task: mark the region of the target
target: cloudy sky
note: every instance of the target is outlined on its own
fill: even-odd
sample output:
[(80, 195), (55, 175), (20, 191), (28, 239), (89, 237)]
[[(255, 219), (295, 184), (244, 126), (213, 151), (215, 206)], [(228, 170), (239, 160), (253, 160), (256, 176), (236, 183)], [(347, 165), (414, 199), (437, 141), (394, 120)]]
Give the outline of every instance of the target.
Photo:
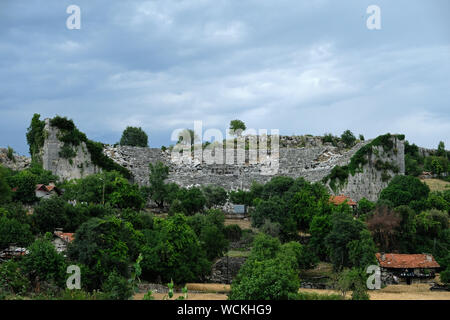
[[(279, 129), (282, 134), (341, 134), (346, 128), (369, 139), (386, 132), (406, 134), (408, 140), (422, 146), (435, 147), (441, 139), (450, 146), (450, 1), (316, 0), (155, 0), (151, 1), (71, 0), (0, 0), (0, 147), (12, 146), (20, 154), (28, 154), (25, 133), (33, 114), (38, 112), (42, 118), (60, 115), (72, 118), (80, 129), (91, 139), (108, 143), (117, 142), (126, 126), (140, 126), (148, 133), (150, 146), (169, 145), (172, 131), (178, 128), (193, 127), (193, 120), (202, 120), (204, 128), (218, 128), (224, 132), (231, 119), (242, 119), (250, 129)], [(81, 8), (81, 30), (70, 30), (66, 27), (67, 7), (74, 4)], [(378, 5), (381, 10), (381, 30), (369, 30), (365, 24), (369, 16), (365, 11), (369, 5)]]

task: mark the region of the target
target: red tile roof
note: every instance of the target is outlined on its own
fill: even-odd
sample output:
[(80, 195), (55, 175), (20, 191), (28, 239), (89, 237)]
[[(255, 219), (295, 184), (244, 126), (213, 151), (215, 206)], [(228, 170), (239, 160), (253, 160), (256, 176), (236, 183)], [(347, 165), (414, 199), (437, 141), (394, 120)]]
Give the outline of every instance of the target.
[(40, 190), (47, 191), (48, 191), (45, 185), (43, 184), (37, 184), (36, 187), (36, 191)]
[(433, 256), (428, 254), (396, 254), (388, 253), (384, 254), (384, 260), (381, 253), (376, 253), (376, 257), (381, 267), (390, 268), (439, 268), (440, 266), (435, 260)]
[(72, 242), (73, 241), (75, 237), (73, 236), (76, 234), (72, 233), (64, 233), (60, 231), (55, 231), (54, 234), (61, 239), (68, 242)]
[(355, 202), (350, 198), (344, 195), (340, 195), (338, 196), (330, 196), (330, 203), (332, 203), (336, 205), (339, 205), (345, 202), (346, 200), (348, 205), (353, 206), (357, 205), (357, 203)]
[(60, 193), (59, 189), (55, 186), (53, 185), (49, 185), (40, 184), (36, 185), (36, 191), (41, 190), (45, 192), (50, 192), (54, 190), (55, 191), (58, 193)]

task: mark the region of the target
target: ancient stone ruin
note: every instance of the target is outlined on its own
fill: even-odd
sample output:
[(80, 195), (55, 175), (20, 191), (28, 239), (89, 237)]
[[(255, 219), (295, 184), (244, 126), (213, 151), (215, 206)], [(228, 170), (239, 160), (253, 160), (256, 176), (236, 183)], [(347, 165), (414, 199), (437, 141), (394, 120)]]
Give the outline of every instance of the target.
[[(229, 161), (225, 163), (211, 163), (204, 157), (201, 162), (197, 160), (190, 154), (182, 156), (189, 161), (174, 162), (169, 149), (164, 151), (157, 148), (149, 148), (105, 145), (103, 153), (118, 164), (126, 168), (131, 172), (133, 181), (140, 185), (148, 185), (149, 169), (148, 164), (161, 161), (170, 167), (168, 182), (173, 182), (186, 187), (212, 184), (223, 186), (226, 190), (243, 189), (248, 189), (254, 181), (262, 183), (266, 182), (276, 175), (281, 175), (295, 178), (302, 177), (311, 182), (317, 182), (328, 176), (335, 166), (346, 166), (357, 151), (371, 142), (371, 140), (358, 142), (350, 149), (329, 143), (323, 143), (321, 137), (305, 136), (279, 136), (279, 150), (270, 150), (264, 161), (252, 164), (249, 160), (249, 150), (245, 151), (245, 162)], [(405, 169), (404, 158), (404, 141), (393, 134), (392, 138), (393, 150), (386, 151), (380, 146), (372, 146), (373, 152), (367, 156), (367, 162), (354, 175), (350, 174), (347, 180), (334, 188), (330, 188), (330, 192), (337, 194), (345, 194), (356, 201), (364, 197), (373, 201), (377, 199), (382, 189), (386, 187), (392, 177), (398, 174), (404, 174)], [(75, 156), (70, 159), (60, 158), (60, 152), (63, 144), (58, 138), (58, 129), (51, 126), (47, 118), (45, 122), (46, 140), (40, 153), (44, 168), (51, 171), (63, 179), (81, 178), (102, 170), (93, 164), (89, 152), (83, 142), (74, 148)], [(277, 169), (276, 174), (264, 174), (264, 165), (276, 163)], [(381, 170), (376, 166), (377, 161), (389, 163), (394, 170)]]

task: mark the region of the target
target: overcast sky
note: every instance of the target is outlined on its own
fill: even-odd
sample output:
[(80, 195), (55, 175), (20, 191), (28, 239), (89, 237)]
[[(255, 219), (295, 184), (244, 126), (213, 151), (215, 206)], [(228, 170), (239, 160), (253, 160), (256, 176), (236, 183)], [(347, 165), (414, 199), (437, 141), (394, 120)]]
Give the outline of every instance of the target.
[[(406, 134), (408, 140), (424, 147), (436, 147), (440, 139), (450, 146), (450, 1), (314, 0), (172, 0), (135, 1), (73, 0), (0, 0), (0, 147), (12, 146), (19, 154), (28, 154), (25, 133), (34, 113), (40, 113), (42, 118), (60, 115), (72, 118), (80, 129), (91, 139), (108, 143), (117, 142), (126, 126), (140, 126), (148, 133), (150, 146), (171, 145), (170, 135), (175, 128), (193, 127), (193, 120), (202, 120), (204, 128), (218, 128), (224, 132), (231, 119), (242, 119), (250, 129), (279, 129), (281, 134), (308, 134), (321, 135), (327, 132), (340, 135), (346, 128), (369, 139), (388, 132)], [(67, 8), (71, 3), (81, 7), (81, 30), (70, 30), (66, 28)], [(381, 8), (381, 30), (369, 30), (366, 25), (368, 6), (375, 4)]]

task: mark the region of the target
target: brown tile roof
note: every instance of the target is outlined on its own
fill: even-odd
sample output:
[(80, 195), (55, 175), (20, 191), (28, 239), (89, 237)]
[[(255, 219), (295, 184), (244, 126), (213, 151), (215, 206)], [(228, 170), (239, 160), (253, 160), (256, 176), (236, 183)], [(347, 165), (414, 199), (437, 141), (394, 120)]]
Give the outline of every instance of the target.
[(330, 196), (330, 200), (329, 198), (330, 203), (332, 203), (336, 205), (339, 205), (347, 201), (347, 204), (351, 206), (357, 205), (357, 203), (355, 202), (350, 198), (344, 195), (341, 195), (337, 196)]
[(52, 192), (50, 191), (55, 190), (59, 195), (60, 193), (59, 189), (55, 186), (53, 185), (49, 185), (39, 184), (37, 185), (36, 186), (36, 191), (41, 190), (47, 192)]
[(388, 253), (384, 254), (384, 260), (381, 253), (376, 253), (376, 257), (381, 267), (390, 268), (439, 268), (440, 266), (436, 261), (432, 255), (426, 254), (396, 254)]
[(74, 240), (74, 233), (64, 233), (60, 231), (55, 231), (54, 234), (61, 239), (65, 241), (70, 243), (71, 242)]
[(43, 184), (38, 184), (37, 183), (36, 188), (35, 190), (37, 191), (39, 190), (48, 191), (45, 185)]

